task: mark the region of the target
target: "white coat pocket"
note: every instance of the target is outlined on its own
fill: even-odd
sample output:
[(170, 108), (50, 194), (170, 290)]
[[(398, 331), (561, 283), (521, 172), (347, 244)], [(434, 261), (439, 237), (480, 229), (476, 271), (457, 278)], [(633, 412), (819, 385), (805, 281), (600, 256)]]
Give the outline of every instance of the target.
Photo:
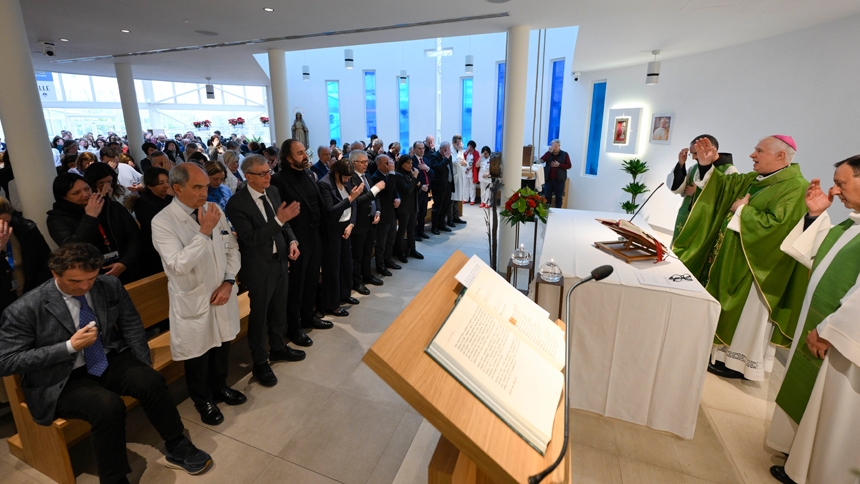
[(202, 283), (190, 291), (177, 293), (176, 298), (176, 308), (177, 316), (183, 319), (196, 319), (206, 314), (210, 305), (210, 295), (204, 283)]

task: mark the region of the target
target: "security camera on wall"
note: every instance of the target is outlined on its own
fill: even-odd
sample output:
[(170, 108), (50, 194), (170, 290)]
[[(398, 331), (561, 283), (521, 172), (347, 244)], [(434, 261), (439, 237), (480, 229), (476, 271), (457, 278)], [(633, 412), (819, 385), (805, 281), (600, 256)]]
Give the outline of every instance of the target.
[(55, 56), (55, 44), (51, 42), (43, 41), (38, 42), (42, 48), (42, 51), (44, 55), (51, 57)]
[(582, 74), (582, 72), (578, 71), (574, 72), (573, 73), (573, 80), (578, 82)]

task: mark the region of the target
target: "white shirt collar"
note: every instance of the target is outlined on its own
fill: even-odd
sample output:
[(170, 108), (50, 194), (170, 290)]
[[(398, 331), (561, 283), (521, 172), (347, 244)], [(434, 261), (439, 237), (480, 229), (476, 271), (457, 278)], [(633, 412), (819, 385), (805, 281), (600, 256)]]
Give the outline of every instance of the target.
[(174, 197), (174, 202), (177, 203), (180, 208), (186, 213), (190, 215), (195, 210), (183, 203), (177, 198), (179, 197)]
[(249, 192), (249, 193), (255, 200), (261, 198), (259, 197), (263, 196), (267, 194), (259, 192), (254, 189), (248, 184), (247, 183), (245, 187)]
[(849, 217), (854, 223), (856, 225), (860, 224), (860, 212), (855, 211), (851, 213), (850, 212)]

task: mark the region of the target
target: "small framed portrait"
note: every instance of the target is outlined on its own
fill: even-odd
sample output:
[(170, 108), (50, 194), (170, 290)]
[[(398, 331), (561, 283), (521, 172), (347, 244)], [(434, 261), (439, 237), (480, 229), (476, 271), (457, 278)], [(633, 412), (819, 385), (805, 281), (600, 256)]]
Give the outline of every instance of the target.
[(671, 140), (671, 134), (673, 126), (673, 122), (674, 114), (654, 114), (652, 117), (652, 121), (650, 139), (650, 143), (663, 144), (670, 144)]
[(615, 118), (613, 134), (613, 145), (627, 145), (630, 123), (630, 117), (623, 116)]

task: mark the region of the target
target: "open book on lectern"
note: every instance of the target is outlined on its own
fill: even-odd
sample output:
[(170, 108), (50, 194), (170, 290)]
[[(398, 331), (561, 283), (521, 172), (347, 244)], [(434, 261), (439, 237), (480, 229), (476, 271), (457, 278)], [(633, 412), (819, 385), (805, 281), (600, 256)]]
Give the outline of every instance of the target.
[(553, 424), (563, 387), (564, 350), (565, 338), (563, 330), (548, 318), (546, 313), (487, 266), (478, 269), (468, 288), (463, 291), (449, 316), (427, 348), (426, 353), (432, 358), (543, 456), (552, 435)]

